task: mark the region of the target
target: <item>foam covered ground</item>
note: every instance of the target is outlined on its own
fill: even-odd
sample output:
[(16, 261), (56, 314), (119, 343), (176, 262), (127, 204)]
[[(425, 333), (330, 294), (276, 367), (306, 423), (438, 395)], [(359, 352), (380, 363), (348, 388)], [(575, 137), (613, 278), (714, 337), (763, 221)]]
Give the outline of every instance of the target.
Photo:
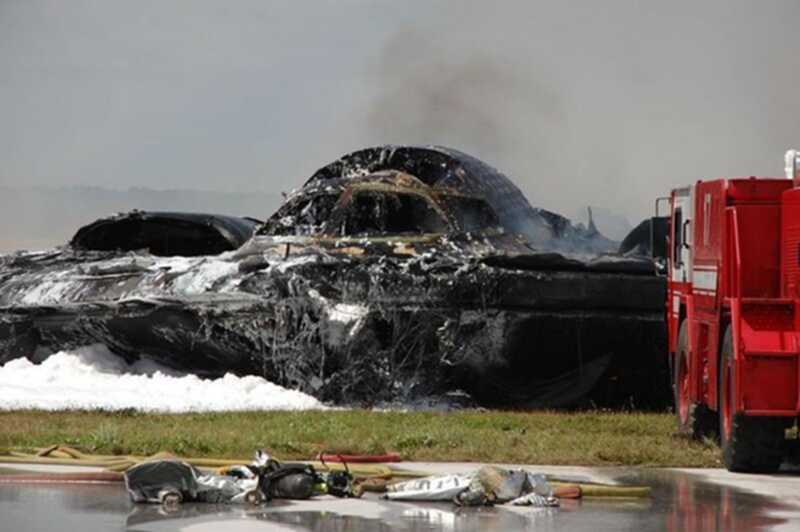
[(324, 407), (317, 399), (301, 392), (284, 388), (257, 376), (238, 377), (229, 373), (219, 379), (202, 379), (194, 375), (180, 373), (148, 360), (141, 360), (131, 365), (100, 344), (52, 354), (38, 365), (26, 359), (13, 360), (0, 367), (0, 410), (38, 409), (43, 410), (71, 410), (94, 409), (113, 410), (132, 409), (149, 412), (183, 413), (188, 412), (319, 409)]

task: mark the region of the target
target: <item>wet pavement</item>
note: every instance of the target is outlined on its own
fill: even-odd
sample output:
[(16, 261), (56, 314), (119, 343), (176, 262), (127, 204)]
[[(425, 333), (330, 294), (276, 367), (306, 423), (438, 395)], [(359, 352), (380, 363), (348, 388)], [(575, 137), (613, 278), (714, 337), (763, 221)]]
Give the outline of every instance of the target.
[[(722, 530), (797, 529), (800, 525), (800, 513), (796, 505), (777, 502), (776, 498), (725, 485), (725, 479), (706, 480), (693, 472), (658, 470), (632, 470), (614, 474), (615, 478), (629, 484), (650, 485), (653, 489), (651, 498), (633, 500), (589, 499), (578, 501), (565, 500), (559, 509), (510, 508), (501, 506), (489, 508), (458, 508), (450, 504), (387, 502), (370, 493), (358, 501), (322, 497), (308, 501), (277, 501), (261, 507), (197, 504), (188, 504), (171, 513), (156, 505), (133, 505), (121, 484), (91, 485), (52, 485), (0, 484), (0, 531), (99, 531), (116, 530), (143, 531), (292, 530), (365, 532), (391, 530), (423, 532), (433, 531), (588, 530), (595, 532), (607, 530)], [(780, 478), (796, 493), (800, 492), (800, 475)]]

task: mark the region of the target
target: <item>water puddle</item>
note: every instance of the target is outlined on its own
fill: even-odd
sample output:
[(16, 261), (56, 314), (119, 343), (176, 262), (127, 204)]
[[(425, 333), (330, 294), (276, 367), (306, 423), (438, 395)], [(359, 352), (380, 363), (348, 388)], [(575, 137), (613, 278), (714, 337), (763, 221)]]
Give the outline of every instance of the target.
[(652, 498), (633, 500), (591, 499), (580, 501), (564, 501), (560, 509), (506, 508), (457, 508), (450, 504), (420, 504), (389, 502), (372, 497), (356, 500), (321, 499), (306, 501), (274, 501), (266, 506), (256, 508), (225, 505), (187, 504), (170, 513), (159, 506), (131, 504), (122, 485), (40, 485), (10, 484), (0, 485), (0, 530), (78, 530), (89, 532), (126, 529), (132, 532), (161, 531), (263, 530), (334, 531), (360, 532), (394, 530), (421, 532), (449, 531), (570, 530), (598, 532), (604, 530), (750, 530), (768, 528), (782, 522), (769, 513), (782, 507), (768, 498), (700, 481), (687, 474), (659, 471), (633, 472), (628, 480), (633, 483), (650, 485), (653, 489)]

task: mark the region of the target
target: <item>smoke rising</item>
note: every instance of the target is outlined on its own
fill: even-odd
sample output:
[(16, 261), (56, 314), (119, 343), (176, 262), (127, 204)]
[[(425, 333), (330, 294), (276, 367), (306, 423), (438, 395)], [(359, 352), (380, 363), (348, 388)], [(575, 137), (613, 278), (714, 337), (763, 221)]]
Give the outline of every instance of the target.
[[(793, 95), (800, 73), (800, 48), (793, 36), (800, 5), (789, 2), (758, 3), (738, 2), (647, 4), (636, 2), (515, 4), (509, 9), (493, 9), (473, 3), (449, 4), (458, 15), (438, 21), (425, 32), (402, 27), (390, 37), (371, 70), (376, 93), (367, 118), (366, 137), (394, 143), (421, 142), (449, 145), (483, 158), (515, 179), (533, 204), (573, 216), (589, 205), (600, 206), (633, 224), (652, 213), (654, 198), (667, 194), (671, 187), (721, 176), (780, 175), (783, 149), (800, 142), (799, 103)], [(625, 222), (608, 220), (607, 232), (618, 232)]]
[[(514, 179), (533, 204), (572, 216), (588, 205), (606, 208), (634, 224), (652, 212), (653, 200), (676, 186), (721, 175), (782, 175), (782, 151), (800, 144), (800, 98), (795, 97), (800, 75), (800, 46), (796, 37), (800, 3), (790, 0), (763, 2), (732, 0), (641, 2), (632, 0), (503, 2), (499, 4), (465, 1), (376, 2), (367, 0), (314, 3), (238, 1), (221, 8), (217, 1), (102, 3), (45, 1), (0, 3), (0, 185), (12, 188), (96, 186), (122, 191), (132, 187), (274, 194), (296, 187), (317, 168), (346, 152), (387, 142), (447, 145), (482, 158)], [(27, 228), (13, 212), (4, 217), (4, 232), (24, 241)], [(202, 204), (204, 210), (230, 209), (230, 203)], [(34, 206), (27, 218), (48, 214)]]
[[(372, 72), (372, 78), (379, 88), (367, 115), (367, 137), (386, 142), (448, 145), (493, 161), (502, 168), (503, 162), (525, 146), (529, 147), (531, 157), (547, 159), (546, 138), (541, 132), (559, 127), (564, 122), (558, 94), (539, 84), (530, 74), (523, 74), (481, 50), (464, 50), (455, 56), (444, 53), (429, 36), (417, 31), (399, 31), (388, 41)], [(522, 116), (517, 112), (522, 109), (526, 112)]]

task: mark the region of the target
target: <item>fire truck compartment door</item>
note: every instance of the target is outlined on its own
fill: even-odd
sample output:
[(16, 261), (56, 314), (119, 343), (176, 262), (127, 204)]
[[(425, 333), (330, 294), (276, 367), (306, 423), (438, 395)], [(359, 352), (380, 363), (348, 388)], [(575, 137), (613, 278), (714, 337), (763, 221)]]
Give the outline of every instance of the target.
[(693, 192), (692, 186), (674, 191), (674, 198), (671, 243), (672, 241), (671, 257), (673, 264), (671, 280), (675, 282), (692, 282), (692, 256), (691, 247), (692, 233), (691, 226), (694, 216)]

